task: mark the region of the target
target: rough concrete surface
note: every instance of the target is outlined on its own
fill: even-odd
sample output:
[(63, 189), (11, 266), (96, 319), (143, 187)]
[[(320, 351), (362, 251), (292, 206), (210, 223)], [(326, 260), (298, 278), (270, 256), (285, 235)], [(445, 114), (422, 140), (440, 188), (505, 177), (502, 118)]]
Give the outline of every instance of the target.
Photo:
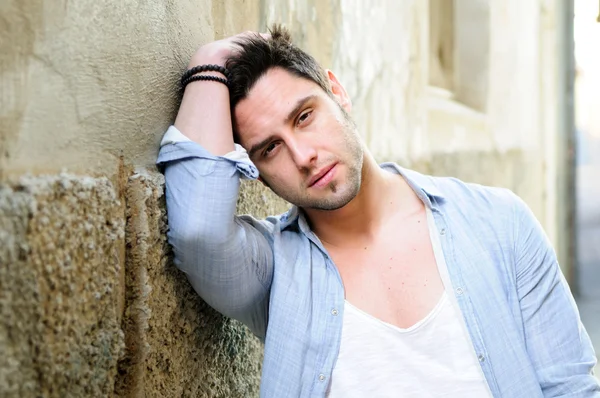
[[(39, 173), (59, 172), (64, 166), (84, 171), (110, 170), (121, 155), (134, 164), (153, 164), (160, 137), (176, 112), (178, 94), (177, 85), (179, 77), (194, 50), (202, 44), (247, 29), (258, 27), (259, 0), (213, 1), (209, 0), (101, 2), (57, 0), (51, 4), (38, 0), (4, 0), (0, 6), (0, 81), (3, 88), (0, 97), (0, 142), (1, 146), (0, 175), (14, 175), (29, 170)], [(59, 133), (53, 134), (40, 134), (50, 129)]]
[(123, 289), (122, 279), (123, 265), (124, 208), (111, 184), (104, 178), (77, 178), (64, 174), (58, 176), (24, 177), (10, 184), (0, 183), (0, 329), (0, 397), (60, 397), (111, 396), (117, 371), (117, 360), (122, 354), (124, 346), (123, 334), (120, 327)]
[[(163, 176), (156, 171), (141, 170), (128, 177), (123, 197), (119, 200), (111, 183), (104, 178), (68, 175), (27, 177), (0, 186), (0, 312), (3, 320), (0, 329), (0, 396), (5, 397), (100, 397), (109, 396), (136, 397), (250, 397), (258, 395), (262, 357), (262, 346), (246, 327), (221, 315), (205, 304), (192, 289), (185, 276), (173, 264), (166, 236), (167, 231)], [(280, 213), (287, 209), (287, 204), (256, 182), (245, 182), (241, 190), (238, 211), (263, 216)]]
[[(250, 397), (258, 395), (262, 357), (262, 346), (246, 327), (221, 315), (205, 304), (192, 289), (185, 276), (171, 262), (170, 250), (166, 242), (166, 214), (163, 194), (164, 186), (163, 176), (155, 171), (140, 171), (129, 177), (126, 192), (127, 203), (126, 310), (123, 324), (126, 338), (126, 355), (119, 364), (120, 377), (116, 387), (117, 395), (131, 397), (151, 396), (162, 397)], [(284, 211), (286, 207), (282, 200), (277, 200), (258, 183), (245, 183), (241, 193), (239, 211), (265, 214)]]

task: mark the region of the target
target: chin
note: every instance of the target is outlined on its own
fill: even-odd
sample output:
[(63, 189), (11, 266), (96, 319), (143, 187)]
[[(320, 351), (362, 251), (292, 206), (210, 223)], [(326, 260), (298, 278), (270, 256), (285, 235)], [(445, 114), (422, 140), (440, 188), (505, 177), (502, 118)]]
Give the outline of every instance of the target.
[[(305, 188), (297, 193), (287, 189), (270, 186), (271, 190), (277, 195), (288, 202), (300, 208), (328, 211), (334, 211), (342, 208), (352, 201), (358, 195), (361, 185), (361, 172), (351, 173), (349, 177), (339, 178), (332, 182), (326, 187), (315, 190)], [(309, 195), (311, 191), (317, 195)]]
[(354, 199), (358, 193), (360, 188), (360, 182), (357, 184), (352, 184), (341, 189), (333, 185), (330, 187), (331, 193), (325, 197), (317, 199), (310, 200), (307, 206), (302, 206), (300, 207), (311, 208), (317, 210), (331, 211), (338, 210), (344, 207)]

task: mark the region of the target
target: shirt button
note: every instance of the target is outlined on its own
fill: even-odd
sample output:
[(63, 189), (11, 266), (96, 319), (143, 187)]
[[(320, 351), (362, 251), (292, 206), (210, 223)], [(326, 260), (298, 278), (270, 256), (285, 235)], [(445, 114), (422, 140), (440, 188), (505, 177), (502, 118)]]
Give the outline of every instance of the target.
[(319, 374), (318, 378), (321, 382), (325, 380), (326, 378), (327, 377), (323, 374)]
[(445, 235), (446, 231), (445, 227), (444, 229), (443, 227), (440, 231), (440, 232), (441, 235)]
[(338, 311), (337, 309), (333, 309), (332, 308), (331, 313), (333, 316), (337, 316), (338, 315)]
[(481, 353), (478, 357), (478, 359), (480, 362), (484, 362), (485, 360), (485, 356), (482, 354)]
[(460, 287), (456, 289), (456, 294), (458, 295), (462, 295), (464, 292), (464, 290)]

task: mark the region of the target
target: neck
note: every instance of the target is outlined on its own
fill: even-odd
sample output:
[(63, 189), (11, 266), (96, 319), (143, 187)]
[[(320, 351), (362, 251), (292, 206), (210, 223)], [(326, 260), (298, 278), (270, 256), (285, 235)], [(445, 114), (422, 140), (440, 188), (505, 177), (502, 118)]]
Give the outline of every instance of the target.
[(393, 174), (381, 169), (369, 152), (365, 150), (362, 172), (362, 180), (361, 187), (357, 195), (346, 205), (339, 209), (330, 211), (311, 209), (303, 209), (313, 232), (325, 243), (337, 247), (359, 241), (363, 242), (372, 241), (379, 230), (391, 214), (402, 212), (410, 213), (422, 205), (421, 201), (401, 176)]

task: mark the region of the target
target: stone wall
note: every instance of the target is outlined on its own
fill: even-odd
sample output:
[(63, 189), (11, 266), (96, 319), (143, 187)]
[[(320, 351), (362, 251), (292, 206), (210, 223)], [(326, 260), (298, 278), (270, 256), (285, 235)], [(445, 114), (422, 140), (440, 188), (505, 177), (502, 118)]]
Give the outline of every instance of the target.
[(124, 287), (122, 280), (125, 265), (124, 228), (124, 203), (118, 198), (117, 191), (106, 178), (80, 177), (64, 174), (54, 176), (36, 177), (24, 177), (12, 185), (0, 185), (0, 305), (0, 396), (17, 397), (52, 396), (106, 396), (112, 393), (117, 375), (117, 362), (125, 352), (124, 335), (121, 327)]
[[(174, 118), (178, 100), (177, 79), (194, 50), (201, 44), (248, 29), (263, 29), (270, 22), (281, 22), (290, 27), (297, 42), (338, 74), (354, 100), (354, 115), (362, 135), (379, 161), (392, 160), (427, 173), (457, 176), (466, 180), (512, 188), (530, 204), (555, 242), (561, 239), (556, 218), (556, 96), (557, 88), (553, 80), (557, 61), (555, 9), (553, 1), (470, 0), (476, 7), (486, 7), (487, 52), (490, 80), (478, 89), (488, 97), (474, 109), (448, 88), (432, 87), (429, 71), (432, 1), (284, 0), (213, 0), (146, 2), (123, 2), (7, 0), (0, 7), (0, 291), (0, 397), (145, 397), (257, 397), (263, 348), (244, 326), (213, 311), (194, 293), (184, 276), (174, 267), (167, 243), (163, 177), (153, 165), (162, 134)], [(284, 211), (288, 206), (258, 183), (243, 183), (237, 211), (261, 217)], [(462, 9), (457, 15), (472, 15)]]

